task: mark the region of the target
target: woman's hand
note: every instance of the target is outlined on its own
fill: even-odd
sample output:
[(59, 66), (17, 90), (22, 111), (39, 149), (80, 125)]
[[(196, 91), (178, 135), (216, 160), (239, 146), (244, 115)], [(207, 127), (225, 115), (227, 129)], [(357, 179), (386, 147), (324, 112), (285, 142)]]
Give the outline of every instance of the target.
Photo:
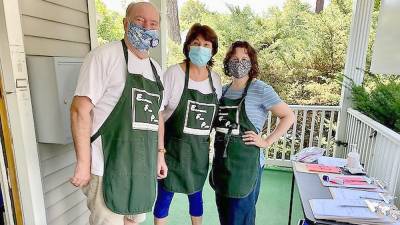
[(269, 146), (266, 140), (265, 140), (260, 136), (262, 135), (258, 135), (253, 131), (246, 131), (244, 135), (242, 136), (243, 140), (244, 141), (246, 145), (254, 145), (260, 148), (266, 148)]
[(163, 179), (167, 177), (168, 169), (167, 165), (165, 161), (164, 154), (166, 153), (162, 152), (158, 152), (157, 167), (157, 179)]

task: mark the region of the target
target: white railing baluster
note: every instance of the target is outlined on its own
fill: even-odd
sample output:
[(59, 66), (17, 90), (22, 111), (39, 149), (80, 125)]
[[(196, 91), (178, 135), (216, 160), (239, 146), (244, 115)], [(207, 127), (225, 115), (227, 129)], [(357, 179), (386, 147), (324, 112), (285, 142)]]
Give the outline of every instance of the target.
[(305, 110), (303, 112), (302, 130), (301, 135), (300, 150), (301, 151), (303, 149), (304, 145), (305, 129), (306, 127), (307, 113), (309, 111)]
[[(400, 162), (400, 134), (397, 133), (380, 124), (368, 117), (353, 109), (348, 109), (347, 114), (348, 112), (347, 131), (349, 132), (347, 135), (347, 140), (350, 145), (352, 143), (357, 144), (361, 157), (362, 162), (364, 162), (367, 173), (370, 176), (388, 183), (388, 190), (393, 192), (397, 198), (400, 194)], [(400, 201), (396, 201), (396, 205), (400, 205)]]
[(363, 127), (361, 135), (362, 135), (362, 143), (361, 150), (359, 150), (360, 158), (360, 162), (364, 162), (366, 157), (367, 157), (367, 150), (368, 134), (368, 130), (369, 128), (363, 124), (362, 128)]
[[(348, 116), (348, 121), (346, 137), (346, 142), (349, 144), (351, 143), (352, 125), (352, 124), (354, 120), (353, 116), (351, 115)], [(347, 156), (349, 148), (349, 145), (345, 148), (343, 156), (344, 159)]]
[(319, 129), (318, 142), (318, 147), (321, 147), (322, 141), (323, 132), (324, 124), (325, 116), (325, 112), (326, 111), (322, 110), (320, 116), (321, 114), (320, 119), (320, 125)]
[(389, 146), (390, 148), (390, 142), (384, 142), (383, 147), (382, 145), (382, 149), (383, 157), (382, 155), (383, 161), (381, 162), (385, 162), (380, 168), (381, 176), (384, 177), (384, 180), (387, 184), (388, 178), (390, 175), (388, 172), (390, 167), (389, 166), (392, 161), (391, 159), (390, 161), (390, 151)]
[[(370, 140), (370, 150), (369, 148), (370, 153), (368, 158), (366, 170), (368, 173), (372, 170), (372, 166), (374, 159), (375, 155), (374, 157), (375, 152), (374, 149), (375, 151), (376, 139), (376, 134), (374, 137), (370, 138), (371, 142)], [(374, 130), (373, 132), (375, 132)]]
[[(290, 166), (290, 161), (284, 157), (290, 152), (290, 156), (296, 152), (303, 149), (306, 146), (313, 146), (315, 137), (318, 135), (318, 140), (315, 144), (321, 147), (322, 146), (325, 148), (329, 147), (331, 149), (327, 152), (331, 153), (332, 148), (331, 148), (333, 140), (333, 127), (337, 120), (337, 114), (340, 110), (340, 106), (314, 106), (292, 105), (290, 107), (294, 112), (296, 119), (291, 129), (291, 137), (286, 133), (284, 137), (268, 149), (267, 162), (269, 165)], [(275, 119), (269, 114), (264, 132), (268, 135), (271, 133), (274, 126), (272, 124)], [(331, 115), (329, 121), (328, 127), (325, 126), (325, 120), (328, 111)], [(280, 152), (282, 148), (282, 157), (278, 159), (278, 149)], [(317, 121), (318, 115), (320, 115), (320, 123), (318, 128)], [(309, 111), (313, 113), (310, 116), (311, 120), (308, 120)], [(314, 133), (317, 128), (319, 134), (314, 134)], [(276, 118), (278, 124), (280, 119)], [(330, 131), (326, 133), (325, 128)], [(310, 127), (310, 129), (306, 128)]]
[(309, 145), (309, 147), (312, 147), (313, 145), (313, 137), (315, 124), (316, 110), (312, 110), (311, 128), (310, 129)]
[(298, 113), (298, 110), (296, 110), (294, 111), (295, 115), (295, 120), (293, 126), (292, 135), (291, 152), (291, 156), (294, 155), (295, 151), (296, 134), (297, 130)]
[(327, 148), (326, 148), (329, 152), (331, 144), (332, 130), (333, 126), (333, 122), (335, 111), (331, 111), (331, 113), (329, 123), (329, 129), (328, 133)]
[(366, 130), (367, 133), (366, 134), (367, 141), (366, 142), (366, 146), (365, 153), (366, 153), (364, 158), (363, 161), (362, 161), (365, 167), (365, 169), (368, 167), (370, 158), (371, 156), (371, 151), (372, 137), (371, 139), (370, 135), (372, 131), (372, 128), (368, 127)]

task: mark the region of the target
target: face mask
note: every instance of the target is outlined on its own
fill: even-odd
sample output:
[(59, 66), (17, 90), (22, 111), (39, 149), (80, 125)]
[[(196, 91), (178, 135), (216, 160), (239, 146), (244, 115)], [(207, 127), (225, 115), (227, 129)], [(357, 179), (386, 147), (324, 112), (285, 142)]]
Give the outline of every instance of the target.
[(191, 46), (189, 52), (189, 58), (192, 63), (196, 65), (201, 67), (207, 65), (212, 56), (212, 50), (209, 48), (204, 47), (200, 46)]
[(133, 23), (129, 23), (128, 27), (127, 36), (129, 41), (133, 46), (135, 48), (139, 50), (140, 51), (148, 51), (150, 47), (151, 48), (152, 48), (156, 47), (159, 43), (159, 38), (158, 31), (156, 30), (148, 30), (140, 26)]
[(240, 60), (234, 60), (230, 59), (228, 63), (228, 75), (239, 79), (245, 76), (247, 76), (251, 69), (251, 61), (247, 59)]

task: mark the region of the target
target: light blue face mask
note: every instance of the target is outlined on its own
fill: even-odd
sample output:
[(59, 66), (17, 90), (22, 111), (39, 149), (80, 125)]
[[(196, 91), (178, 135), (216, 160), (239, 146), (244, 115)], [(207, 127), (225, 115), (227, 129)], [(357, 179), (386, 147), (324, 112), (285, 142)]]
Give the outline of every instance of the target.
[(159, 43), (159, 35), (157, 30), (148, 30), (140, 26), (133, 23), (129, 23), (128, 27), (127, 36), (129, 41), (133, 46), (135, 48), (141, 51), (148, 51), (150, 47), (151, 48), (152, 48), (156, 47)]
[(207, 64), (212, 56), (212, 50), (209, 48), (204, 47), (200, 46), (191, 46), (189, 52), (189, 58), (192, 63), (200, 67), (208, 65)]

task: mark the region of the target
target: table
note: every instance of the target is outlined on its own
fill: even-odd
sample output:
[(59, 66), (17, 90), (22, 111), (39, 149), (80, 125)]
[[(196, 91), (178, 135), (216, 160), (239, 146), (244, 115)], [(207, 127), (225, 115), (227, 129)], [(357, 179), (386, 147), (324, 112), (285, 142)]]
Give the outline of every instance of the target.
[(321, 220), (317, 220), (314, 216), (310, 205), (309, 200), (314, 199), (332, 199), (332, 196), (330, 192), (328, 187), (323, 186), (318, 175), (314, 173), (304, 173), (296, 171), (296, 168), (293, 162), (293, 170), (290, 202), (289, 211), (289, 216), (288, 225), (291, 225), (291, 218), (293, 201), (294, 185), (296, 183), (299, 191), (300, 197), (305, 219), (313, 224), (320, 225), (348, 225), (348, 223), (341, 223), (333, 221)]

